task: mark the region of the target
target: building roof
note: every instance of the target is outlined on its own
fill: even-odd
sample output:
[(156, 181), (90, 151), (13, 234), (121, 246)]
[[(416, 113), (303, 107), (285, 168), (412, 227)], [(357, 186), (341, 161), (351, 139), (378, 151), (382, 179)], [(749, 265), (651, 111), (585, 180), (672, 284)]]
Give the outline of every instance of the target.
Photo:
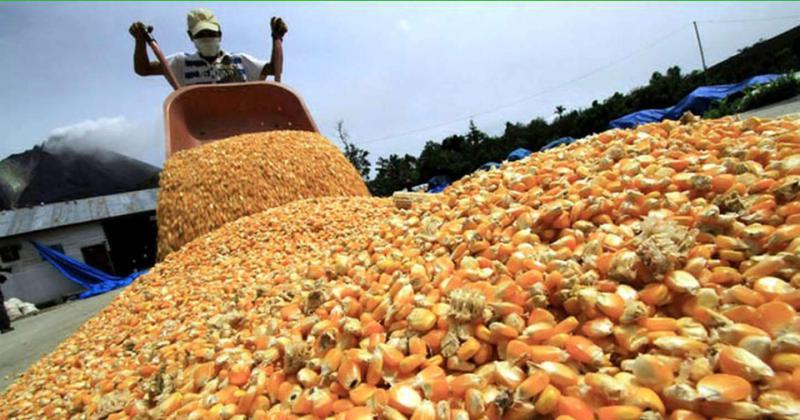
[(26, 208), (0, 211), (0, 238), (64, 226), (155, 210), (157, 198), (158, 188), (149, 189), (54, 203)]

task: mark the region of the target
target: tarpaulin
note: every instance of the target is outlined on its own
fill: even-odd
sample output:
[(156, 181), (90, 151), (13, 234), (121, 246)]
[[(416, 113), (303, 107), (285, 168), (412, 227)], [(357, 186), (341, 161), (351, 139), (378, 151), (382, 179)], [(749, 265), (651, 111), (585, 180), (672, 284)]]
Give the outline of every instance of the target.
[(613, 120), (608, 124), (613, 128), (632, 128), (644, 123), (657, 122), (664, 119), (677, 120), (687, 111), (691, 111), (694, 115), (701, 115), (710, 108), (711, 104), (743, 91), (749, 87), (757, 85), (770, 83), (782, 76), (777, 74), (768, 74), (755, 76), (738, 83), (698, 87), (672, 107), (661, 109), (650, 109), (638, 111)]
[(528, 156), (532, 153), (530, 150), (523, 148), (519, 148), (514, 150), (507, 156), (506, 160), (511, 161), (515, 161), (520, 160)]
[(572, 137), (562, 137), (553, 141), (552, 141), (541, 148), (540, 151), (544, 151), (566, 144), (570, 144), (576, 140)]
[(127, 286), (146, 271), (135, 272), (126, 277), (119, 277), (110, 275), (102, 271), (74, 259), (51, 248), (40, 244), (36, 242), (32, 242), (35, 247), (44, 260), (48, 262), (68, 279), (87, 289), (78, 296), (82, 299), (101, 294), (122, 287)]
[(428, 188), (427, 192), (432, 193), (438, 193), (443, 191), (446, 187), (450, 185), (450, 181), (447, 177), (443, 175), (438, 175), (440, 176), (435, 176), (428, 180), (427, 185), (428, 183)]

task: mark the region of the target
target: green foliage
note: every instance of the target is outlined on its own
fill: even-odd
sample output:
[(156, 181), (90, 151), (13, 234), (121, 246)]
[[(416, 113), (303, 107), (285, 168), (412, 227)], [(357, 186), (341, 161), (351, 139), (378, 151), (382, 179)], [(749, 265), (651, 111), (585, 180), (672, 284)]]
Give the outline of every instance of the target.
[(739, 100), (734, 100), (726, 99), (719, 102), (715, 105), (708, 109), (703, 115), (704, 118), (710, 119), (719, 118), (724, 116), (731, 115), (738, 113)]
[(368, 159), (369, 152), (356, 146), (350, 139), (349, 134), (345, 129), (342, 120), (337, 122), (337, 135), (344, 146), (344, 154), (351, 163), (361, 175), (366, 182), (371, 169), (371, 164)]
[(783, 76), (768, 85), (755, 87), (746, 95), (742, 99), (740, 112), (758, 108), (790, 98), (800, 94), (800, 79), (792, 75)]
[[(785, 73), (800, 66), (800, 26), (771, 39), (757, 43), (738, 54), (710, 68), (704, 73), (697, 71), (684, 75), (678, 66), (670, 67), (665, 73), (655, 72), (647, 85), (632, 90), (626, 94), (617, 92), (602, 101), (594, 100), (588, 108), (567, 111), (563, 106), (555, 106), (556, 118), (551, 124), (539, 117), (527, 123), (506, 123), (503, 134), (494, 137), (480, 131), (471, 120), (467, 133), (451, 135), (439, 141), (429, 140), (418, 157), (393, 155), (378, 160), (376, 177), (367, 184), (374, 195), (385, 195), (426, 182), (433, 176), (446, 175), (452, 180), (456, 180), (472, 172), (486, 162), (503, 160), (512, 150), (521, 147), (536, 151), (554, 139), (566, 136), (578, 138), (606, 130), (611, 120), (638, 110), (672, 106), (694, 89), (702, 85), (738, 82), (753, 75), (769, 73)], [(759, 106), (787, 94), (788, 86), (781, 85), (748, 99), (750, 106)], [(734, 105), (721, 103), (721, 107)]]
[(372, 194), (378, 196), (388, 196), (396, 191), (409, 188), (419, 183), (418, 181), (419, 177), (417, 170), (417, 158), (407, 154), (402, 157), (393, 154), (386, 158), (379, 158), (376, 165), (377, 173), (376, 178), (368, 183), (369, 188)]
[(755, 86), (748, 88), (741, 94), (721, 101), (704, 113), (704, 118), (717, 118), (743, 112), (761, 107), (794, 97), (800, 94), (800, 80), (792, 74), (778, 78), (773, 82), (765, 85)]

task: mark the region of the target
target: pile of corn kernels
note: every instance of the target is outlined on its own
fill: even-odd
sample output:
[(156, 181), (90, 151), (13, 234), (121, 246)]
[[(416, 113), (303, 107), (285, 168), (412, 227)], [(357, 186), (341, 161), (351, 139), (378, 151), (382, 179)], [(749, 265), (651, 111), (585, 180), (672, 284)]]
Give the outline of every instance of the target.
[(681, 124), (672, 120), (628, 130), (613, 130), (464, 179), (406, 210), (391, 208), (387, 200), (347, 198), (298, 202), (229, 224), (174, 253), (51, 354), (32, 367), (3, 396), (0, 417), (213, 418), (290, 419), (294, 418), (462, 420), (555, 418), (559, 420), (694, 419), (797, 419), (800, 413), (800, 221), (800, 120), (727, 119)]
[(332, 143), (317, 133), (301, 131), (274, 131), (241, 135), (177, 153), (168, 159), (161, 174), (157, 211), (158, 223), (158, 260), (192, 240), (239, 218), (300, 199), (329, 196), (368, 196), (369, 192), (360, 175)]
[[(52, 353), (35, 364), (0, 397), (0, 417), (49, 418), (77, 415), (89, 418), (102, 417), (123, 409), (136, 411), (141, 416), (148, 413), (148, 404), (161, 399), (176, 383), (179, 372), (189, 368), (185, 363), (215, 360), (224, 354), (240, 357), (225, 349), (246, 336), (250, 350), (263, 349), (267, 314), (273, 311), (272, 302), (280, 302), (281, 287), (289, 287), (294, 281), (286, 267), (309, 266), (314, 270), (323, 269), (322, 261), (337, 253), (351, 253), (367, 249), (362, 238), (379, 236), (375, 222), (390, 217), (395, 210), (388, 199), (354, 197), (350, 198), (322, 198), (299, 201), (238, 220), (184, 246), (131, 285)], [(230, 328), (245, 325), (252, 325), (248, 331)], [(152, 412), (157, 418), (165, 413)]]

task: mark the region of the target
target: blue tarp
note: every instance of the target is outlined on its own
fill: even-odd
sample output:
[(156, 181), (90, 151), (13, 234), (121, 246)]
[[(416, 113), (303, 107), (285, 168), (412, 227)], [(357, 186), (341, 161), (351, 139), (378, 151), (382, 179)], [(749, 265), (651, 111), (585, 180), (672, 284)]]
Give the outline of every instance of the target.
[(498, 168), (501, 166), (499, 163), (495, 162), (487, 162), (479, 167), (478, 170), (489, 170), (493, 169)]
[(541, 148), (540, 151), (544, 151), (566, 144), (570, 144), (576, 140), (572, 137), (563, 137), (552, 141)]
[(127, 286), (146, 271), (135, 272), (126, 277), (116, 277), (83, 263), (46, 246), (33, 242), (34, 246), (42, 257), (44, 259), (71, 281), (72, 281), (87, 289), (78, 296), (82, 299), (101, 294), (122, 287)]
[(511, 161), (515, 161), (520, 160), (528, 156), (532, 153), (530, 150), (523, 148), (518, 148), (511, 152), (508, 156), (506, 160)]
[(734, 94), (741, 92), (747, 88), (756, 85), (769, 83), (782, 76), (775, 74), (753, 76), (738, 83), (707, 86), (697, 88), (672, 107), (661, 109), (650, 109), (638, 111), (613, 120), (608, 124), (613, 128), (632, 128), (644, 123), (657, 122), (665, 119), (678, 120), (687, 110), (696, 115), (702, 115), (713, 103), (724, 99)]
[(443, 175), (433, 177), (427, 182), (428, 186), (428, 193), (438, 193), (443, 191), (446, 187), (450, 185), (450, 179)]
[(635, 112), (611, 121), (609, 125), (613, 128), (633, 128), (639, 125), (648, 123), (661, 121), (666, 118), (667, 109), (649, 109)]

